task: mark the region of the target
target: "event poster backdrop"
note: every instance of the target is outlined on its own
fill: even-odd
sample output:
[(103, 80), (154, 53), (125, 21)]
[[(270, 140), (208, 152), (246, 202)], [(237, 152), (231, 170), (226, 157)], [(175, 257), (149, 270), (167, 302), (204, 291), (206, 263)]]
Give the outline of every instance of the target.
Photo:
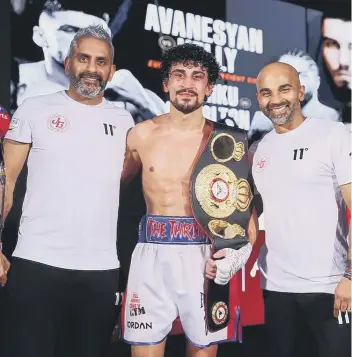
[[(14, 14), (14, 22), (21, 23), (22, 35), (12, 33), (13, 62), (18, 68), (13, 79), (14, 87), (13, 110), (29, 96), (48, 93), (67, 88), (68, 80), (63, 73), (63, 63), (70, 42), (78, 29), (91, 23), (100, 23), (111, 30), (116, 51), (116, 64), (119, 69), (107, 89), (106, 97), (129, 110), (137, 122), (150, 118), (168, 111), (169, 105), (167, 98), (162, 90), (160, 74), (158, 69), (162, 52), (170, 46), (187, 42), (196, 43), (215, 55), (222, 68), (221, 76), (205, 106), (204, 113), (207, 118), (249, 130), (251, 121), (258, 108), (255, 96), (255, 77), (263, 66), (287, 48), (306, 48), (304, 8), (269, 0), (261, 1), (249, 0), (202, 2), (202, 7), (197, 1), (163, 0), (156, 1), (138, 0), (100, 0), (93, 5), (82, 0), (32, 0), (20, 14)], [(270, 21), (261, 15), (267, 9), (272, 13), (280, 12), (281, 23)], [(290, 26), (300, 24), (294, 36), (290, 35)], [(286, 31), (282, 31), (282, 23), (287, 24)]]
[(336, 21), (327, 23), (339, 34), (338, 38), (326, 39), (329, 34), (323, 33), (322, 13), (276, 0), (219, 0), (215, 2), (206, 2), (179, 0), (102, 0), (98, 1), (72, 0), (11, 0), (13, 6), (11, 42), (12, 50), (12, 75), (11, 90), (13, 111), (28, 96), (48, 93), (67, 88), (68, 80), (63, 71), (63, 62), (68, 50), (70, 42), (78, 29), (93, 23), (102, 25), (111, 31), (116, 52), (115, 60), (118, 70), (106, 92), (107, 98), (130, 111), (137, 123), (168, 111), (169, 105), (167, 97), (162, 90), (160, 74), (158, 69), (162, 52), (169, 47), (186, 42), (196, 43), (214, 54), (222, 67), (222, 74), (204, 108), (204, 113), (207, 118), (245, 129), (253, 140), (272, 128), (270, 121), (259, 111), (255, 95), (255, 78), (262, 67), (272, 61), (282, 61), (293, 65), (299, 72), (302, 84), (306, 86), (306, 97), (303, 103), (303, 115), (350, 123), (350, 113), (346, 108), (350, 103), (350, 80), (338, 88), (321, 54), (328, 48), (336, 47), (335, 55), (345, 59), (349, 56), (349, 63), (344, 62), (339, 73), (350, 79), (351, 33), (351, 22)]

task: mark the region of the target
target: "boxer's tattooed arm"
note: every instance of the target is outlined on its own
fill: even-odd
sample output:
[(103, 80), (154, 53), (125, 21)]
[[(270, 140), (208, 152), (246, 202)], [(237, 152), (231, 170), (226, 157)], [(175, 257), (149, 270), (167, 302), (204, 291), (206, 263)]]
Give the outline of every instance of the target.
[(128, 185), (139, 172), (142, 166), (140, 158), (137, 150), (135, 133), (132, 128), (127, 134), (126, 143), (126, 148), (124, 160), (123, 169), (121, 176), (121, 185), (124, 186)]

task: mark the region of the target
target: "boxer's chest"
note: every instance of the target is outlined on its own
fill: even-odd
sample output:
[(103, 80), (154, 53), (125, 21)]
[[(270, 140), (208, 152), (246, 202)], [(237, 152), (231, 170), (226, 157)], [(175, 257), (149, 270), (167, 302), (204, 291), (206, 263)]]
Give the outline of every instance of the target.
[(151, 138), (140, 150), (140, 155), (144, 168), (147, 169), (155, 174), (176, 179), (189, 180), (193, 165), (200, 148), (202, 140), (202, 135), (191, 135), (177, 136), (168, 135), (164, 136)]

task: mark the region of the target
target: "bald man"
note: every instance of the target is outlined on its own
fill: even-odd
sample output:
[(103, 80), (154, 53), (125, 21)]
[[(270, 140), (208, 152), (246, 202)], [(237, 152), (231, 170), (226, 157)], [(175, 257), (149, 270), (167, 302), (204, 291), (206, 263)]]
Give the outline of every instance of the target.
[(253, 175), (256, 186), (263, 199), (266, 240), (258, 261), (262, 279), (262, 287), (264, 291), (266, 325), (271, 346), (271, 357), (293, 357), (298, 355), (295, 349), (300, 342), (295, 339), (302, 321), (314, 333), (316, 346), (320, 357), (346, 357), (350, 355), (351, 340), (350, 336), (351, 302), (351, 232), (346, 221), (346, 206), (351, 208), (351, 157), (350, 136), (343, 124), (331, 121), (323, 121), (302, 115), (301, 104), (304, 98), (304, 87), (300, 84), (298, 72), (290, 65), (276, 62), (264, 67), (257, 77), (257, 98), (262, 112), (272, 121), (274, 129), (265, 136), (259, 144), (253, 159)]

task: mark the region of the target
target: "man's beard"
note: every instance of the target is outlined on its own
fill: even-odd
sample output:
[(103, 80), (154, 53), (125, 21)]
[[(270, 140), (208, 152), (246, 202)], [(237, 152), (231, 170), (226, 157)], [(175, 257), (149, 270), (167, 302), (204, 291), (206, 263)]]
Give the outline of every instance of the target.
[[(268, 105), (264, 110), (262, 109), (263, 113), (274, 123), (272, 124), (281, 125), (285, 125), (285, 124), (293, 119), (293, 115), (295, 114), (296, 110), (300, 108), (300, 103), (298, 99), (297, 101), (293, 103), (286, 101), (283, 102), (279, 104), (272, 105)], [(280, 114), (276, 114), (271, 110), (285, 105), (288, 108), (288, 112)]]
[[(172, 104), (176, 109), (184, 114), (189, 114), (195, 111), (200, 108), (203, 104), (203, 102), (199, 102), (198, 98), (197, 93), (191, 90), (180, 90), (176, 92), (176, 99), (172, 101), (173, 100), (170, 100)], [(191, 104), (191, 100), (189, 100), (181, 101), (177, 99), (177, 95), (183, 92), (187, 92), (192, 94), (196, 96), (196, 100), (194, 104)], [(193, 97), (188, 98), (193, 100)]]
[[(70, 77), (70, 83), (71, 85), (79, 94), (88, 99), (92, 99), (96, 97), (102, 92), (103, 92), (107, 84), (107, 81), (104, 81), (101, 76), (96, 73), (89, 73), (85, 72), (75, 76), (73, 74), (71, 70)], [(85, 84), (83, 80), (84, 78), (95, 79), (97, 80), (97, 85), (89, 85)]]

